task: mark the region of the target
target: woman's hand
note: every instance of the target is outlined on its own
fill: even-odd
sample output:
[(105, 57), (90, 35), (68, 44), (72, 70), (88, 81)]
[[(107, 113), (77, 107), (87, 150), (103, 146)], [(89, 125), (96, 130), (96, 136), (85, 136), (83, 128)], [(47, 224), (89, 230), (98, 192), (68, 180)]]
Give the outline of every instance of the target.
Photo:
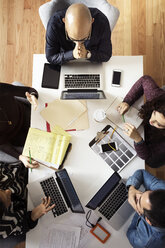
[(33, 95), (32, 95), (27, 92), (25, 94), (27, 98), (27, 99), (32, 105), (35, 111), (37, 109), (38, 103), (37, 98)]
[(23, 155), (20, 155), (19, 158), (20, 162), (21, 160), (22, 162), (26, 168), (37, 168), (39, 165), (39, 163), (32, 159), (30, 164), (30, 158), (27, 157)]
[(127, 102), (123, 102), (119, 104), (117, 108), (117, 110), (119, 113), (121, 115), (126, 113), (130, 107), (129, 104), (125, 103)]
[(124, 126), (124, 133), (131, 138), (137, 143), (141, 141), (142, 141), (142, 137), (141, 136), (135, 127), (136, 126), (134, 126), (129, 123), (125, 123)]
[(50, 206), (50, 197), (44, 197), (46, 198), (42, 198), (42, 203), (32, 210), (31, 217), (32, 220), (35, 221), (45, 214), (51, 210), (55, 207), (55, 204), (54, 204)]

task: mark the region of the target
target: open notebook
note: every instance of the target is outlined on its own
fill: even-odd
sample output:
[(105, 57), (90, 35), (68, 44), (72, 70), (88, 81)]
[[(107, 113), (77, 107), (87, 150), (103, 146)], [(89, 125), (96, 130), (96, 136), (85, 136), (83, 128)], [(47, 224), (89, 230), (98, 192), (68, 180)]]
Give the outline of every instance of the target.
[(33, 128), (29, 128), (29, 130), (24, 147), (23, 151), (23, 155), (28, 156), (29, 156), (29, 150), (30, 148), (31, 157), (39, 162), (43, 163), (48, 166), (51, 166), (57, 170), (62, 163), (66, 153), (71, 137), (70, 135), (60, 128), (60, 127), (56, 126), (52, 132), (48, 132), (41, 130)]
[[(118, 105), (124, 100), (120, 97), (116, 97), (115, 99), (110, 106), (106, 112), (106, 114), (107, 118), (119, 127), (123, 129), (123, 122), (122, 117), (117, 111), (117, 109)], [(138, 110), (132, 106), (131, 106), (129, 110), (124, 114), (125, 122), (133, 125), (137, 128), (139, 127), (142, 122), (142, 120), (138, 115)]]

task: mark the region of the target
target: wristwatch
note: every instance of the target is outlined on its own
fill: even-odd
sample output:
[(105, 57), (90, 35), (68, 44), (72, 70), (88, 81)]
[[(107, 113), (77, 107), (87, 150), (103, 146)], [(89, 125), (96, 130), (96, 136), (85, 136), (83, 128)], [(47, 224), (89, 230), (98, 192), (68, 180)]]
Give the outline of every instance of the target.
[(89, 51), (87, 51), (87, 59), (90, 59), (91, 57), (91, 52)]

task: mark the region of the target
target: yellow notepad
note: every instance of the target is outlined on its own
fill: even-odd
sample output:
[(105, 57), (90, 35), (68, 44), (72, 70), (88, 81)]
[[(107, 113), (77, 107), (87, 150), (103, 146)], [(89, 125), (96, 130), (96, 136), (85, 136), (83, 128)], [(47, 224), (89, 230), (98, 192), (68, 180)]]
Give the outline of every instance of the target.
[(46, 165), (51, 166), (53, 165), (56, 169), (58, 169), (62, 162), (69, 144), (71, 137), (68, 133), (67, 133), (61, 128), (57, 126), (56, 126), (52, 132), (48, 132), (33, 128), (29, 128), (29, 130), (23, 151), (23, 155), (28, 156), (29, 156), (29, 147), (31, 152), (31, 157), (36, 160), (41, 162), (41, 161), (45, 162)]

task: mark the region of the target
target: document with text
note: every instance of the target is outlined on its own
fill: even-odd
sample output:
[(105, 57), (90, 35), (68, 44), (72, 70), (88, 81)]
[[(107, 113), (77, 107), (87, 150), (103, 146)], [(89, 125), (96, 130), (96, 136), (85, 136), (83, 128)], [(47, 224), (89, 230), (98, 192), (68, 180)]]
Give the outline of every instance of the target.
[(46, 228), (43, 229), (41, 233), (42, 233), (42, 236), (41, 236), (39, 248), (46, 248), (44, 247), (51, 248), (78, 248), (79, 244), (80, 234), (81, 228), (79, 227), (75, 227), (67, 225), (57, 224), (52, 224)]

